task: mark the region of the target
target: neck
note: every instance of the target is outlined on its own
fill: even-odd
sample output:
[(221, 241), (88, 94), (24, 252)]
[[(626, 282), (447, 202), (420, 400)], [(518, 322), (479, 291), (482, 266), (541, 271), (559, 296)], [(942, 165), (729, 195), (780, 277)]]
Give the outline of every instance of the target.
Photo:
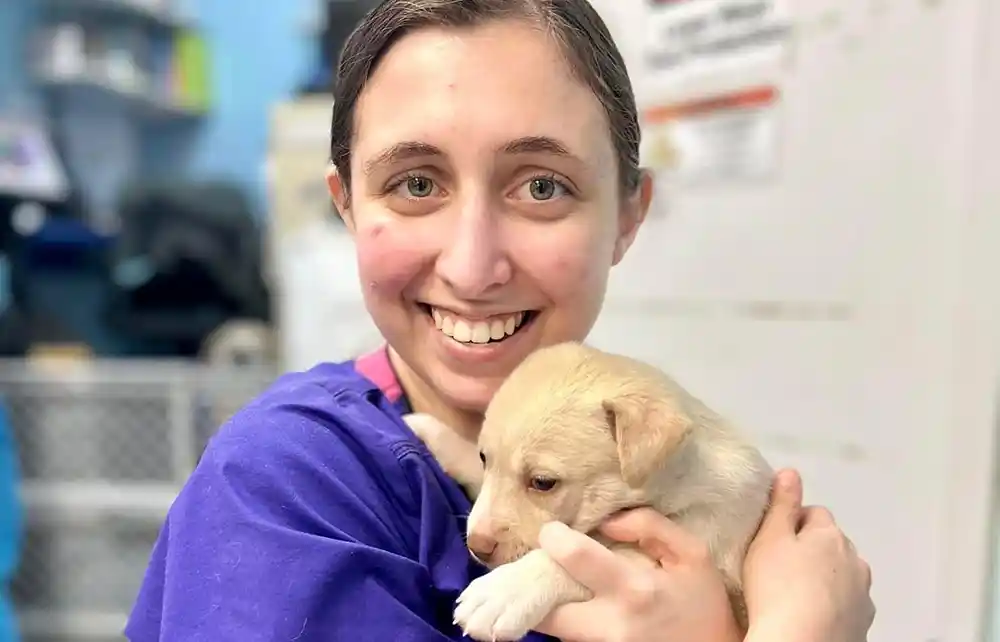
[(445, 401), (419, 376), (410, 369), (390, 346), (388, 352), (389, 358), (412, 409), (417, 413), (424, 413), (434, 417), (456, 432), (462, 438), (473, 443), (477, 442), (483, 418), (482, 413), (469, 412), (456, 408)]

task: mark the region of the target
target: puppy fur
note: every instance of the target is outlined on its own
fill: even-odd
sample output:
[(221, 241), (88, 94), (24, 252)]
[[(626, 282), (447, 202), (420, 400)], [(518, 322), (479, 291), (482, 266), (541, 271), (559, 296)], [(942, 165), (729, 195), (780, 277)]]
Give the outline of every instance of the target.
[[(649, 505), (704, 541), (727, 584), (738, 619), (745, 626), (740, 577), (744, 556), (766, 510), (773, 472), (763, 457), (736, 429), (664, 373), (643, 362), (574, 342), (541, 349), (526, 358), (501, 386), (486, 412), (477, 446), (426, 415), (412, 415), (406, 421), (443, 466), (475, 500), (467, 525), (470, 551), (492, 571), (472, 582), (459, 599), (454, 618), (470, 637), (486, 642), (520, 639), (559, 604), (590, 599), (591, 592), (571, 578), (537, 546), (541, 525), (555, 519), (591, 536), (605, 519), (623, 509)], [(651, 563), (634, 548), (597, 538), (620, 554)]]

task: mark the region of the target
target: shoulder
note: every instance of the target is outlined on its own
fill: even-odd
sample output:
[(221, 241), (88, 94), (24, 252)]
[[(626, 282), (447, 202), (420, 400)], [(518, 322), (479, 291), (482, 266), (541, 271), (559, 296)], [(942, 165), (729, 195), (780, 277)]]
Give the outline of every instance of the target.
[[(444, 639), (433, 624), (439, 609), (436, 584), (465, 585), (463, 540), (454, 519), (443, 519), (449, 499), (432, 466), (395, 409), (375, 388), (346, 364), (331, 364), (284, 376), (234, 416), (218, 432), (172, 506), (154, 550), (127, 629), (131, 641), (271, 640), (388, 639), (399, 636), (429, 640)], [(436, 561), (427, 559), (426, 551), (432, 551), (449, 573), (439, 577)], [(374, 574), (383, 580), (369, 583)]]
[[(392, 405), (385, 401), (374, 385), (355, 372), (351, 363), (322, 364), (308, 371), (283, 375), (265, 391), (228, 420), (211, 440), (200, 463), (184, 492), (216, 492), (221, 487), (239, 493), (245, 509), (267, 511), (281, 505), (285, 520), (293, 520), (298, 512), (329, 523), (329, 527), (343, 528), (353, 512), (343, 510), (345, 502), (360, 505), (375, 503), (380, 523), (393, 523), (411, 511), (404, 505), (415, 500), (409, 473), (413, 458), (419, 459), (419, 444)], [(371, 542), (388, 547), (390, 542)], [(299, 529), (303, 524), (288, 524)]]
[(221, 427), (206, 449), (206, 455), (216, 459), (236, 458), (253, 462), (261, 456), (298, 454), (302, 448), (321, 453), (330, 449), (352, 444), (391, 451), (413, 442), (413, 437), (396, 410), (381, 397), (376, 386), (354, 371), (350, 362), (320, 365), (308, 371), (282, 375), (266, 390), (234, 415)]

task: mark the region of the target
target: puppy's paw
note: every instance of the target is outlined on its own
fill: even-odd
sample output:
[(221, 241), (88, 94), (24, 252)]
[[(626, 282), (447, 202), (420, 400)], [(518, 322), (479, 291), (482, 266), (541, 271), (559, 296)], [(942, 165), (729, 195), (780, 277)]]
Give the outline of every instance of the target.
[(424, 442), (433, 453), (434, 446), (438, 446), (446, 442), (447, 433), (448, 429), (444, 424), (432, 416), (424, 413), (414, 413), (403, 416), (403, 420), (422, 442)]
[(477, 445), (462, 438), (446, 425), (430, 415), (421, 413), (413, 413), (403, 417), (404, 421), (414, 433), (424, 444), (438, 462), (444, 472), (464, 486), (471, 497), (476, 497), (482, 480), (482, 466), (479, 458)]
[(446, 468), (458, 466), (464, 460), (472, 458), (478, 464), (478, 449), (474, 443), (466, 441), (448, 426), (432, 416), (424, 413), (414, 413), (403, 416), (403, 420), (413, 432), (424, 444), (436, 459), (443, 464), (449, 464)]
[(482, 642), (511, 642), (519, 640), (540, 623), (559, 602), (558, 596), (532, 572), (525, 573), (524, 569), (516, 562), (501, 566), (473, 581), (459, 597), (454, 615), (456, 624), (460, 625), (467, 636)]

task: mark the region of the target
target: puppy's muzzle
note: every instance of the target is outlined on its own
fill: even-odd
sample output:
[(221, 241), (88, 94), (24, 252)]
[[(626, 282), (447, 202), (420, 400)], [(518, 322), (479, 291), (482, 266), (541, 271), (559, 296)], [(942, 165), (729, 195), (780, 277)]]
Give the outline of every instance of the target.
[(484, 565), (489, 564), (497, 549), (498, 544), (496, 539), (492, 537), (478, 533), (469, 533), (467, 540), (467, 545), (470, 552), (475, 559)]

